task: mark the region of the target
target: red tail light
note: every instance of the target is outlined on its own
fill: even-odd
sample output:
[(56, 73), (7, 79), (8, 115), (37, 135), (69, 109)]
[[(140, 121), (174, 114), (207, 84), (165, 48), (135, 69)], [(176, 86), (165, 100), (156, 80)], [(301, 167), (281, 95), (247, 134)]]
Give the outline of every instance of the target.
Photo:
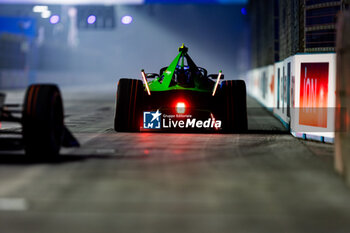
[(176, 108), (175, 108), (177, 113), (181, 114), (185, 113), (186, 107), (185, 103), (183, 102), (179, 102), (176, 104)]

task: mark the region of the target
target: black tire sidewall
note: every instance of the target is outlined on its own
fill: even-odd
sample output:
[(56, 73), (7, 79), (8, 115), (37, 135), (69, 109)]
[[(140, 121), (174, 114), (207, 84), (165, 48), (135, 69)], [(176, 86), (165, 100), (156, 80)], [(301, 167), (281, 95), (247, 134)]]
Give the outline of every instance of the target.
[(227, 80), (222, 82), (220, 90), (221, 100), (221, 106), (222, 112), (221, 116), (223, 120), (223, 127), (224, 132), (233, 133), (241, 133), (246, 132), (248, 128), (247, 113), (246, 90), (246, 86), (244, 80)]
[(53, 158), (58, 156), (63, 137), (64, 122), (63, 104), (60, 92), (57, 85), (45, 84), (31, 85), (27, 90), (24, 103), (22, 125), (23, 123), (23, 137), (26, 154), (32, 157), (47, 158)]
[(115, 131), (122, 132), (139, 132), (141, 123), (140, 118), (141, 120), (141, 114), (142, 110), (141, 109), (144, 90), (143, 84), (141, 80), (131, 79), (120, 79), (118, 85), (116, 99), (116, 106), (114, 123), (114, 127)]

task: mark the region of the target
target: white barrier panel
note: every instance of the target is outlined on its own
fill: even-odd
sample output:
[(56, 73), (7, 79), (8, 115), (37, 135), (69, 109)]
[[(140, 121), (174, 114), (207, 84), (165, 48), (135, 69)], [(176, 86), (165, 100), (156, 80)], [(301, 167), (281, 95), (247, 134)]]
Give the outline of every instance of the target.
[(257, 81), (255, 77), (255, 73), (257, 73), (257, 69), (252, 69), (247, 73), (247, 77), (245, 79), (247, 87), (247, 90), (248, 94), (255, 98), (257, 98), (257, 96), (258, 84), (255, 85), (256, 81)]
[(259, 101), (263, 105), (272, 111), (291, 132), (294, 136), (303, 138), (329, 142), (334, 142), (335, 98), (335, 61), (336, 57), (334, 53), (328, 53), (326, 54), (305, 54), (292, 56), (282, 61), (269, 66), (255, 69), (248, 72), (247, 79), (248, 93)]
[(247, 84), (248, 88), (248, 93), (255, 98), (262, 104), (266, 107), (272, 110), (274, 106), (274, 87), (275, 89), (274, 80), (274, 65), (264, 67), (260, 68), (251, 70), (248, 74), (248, 80)]
[(295, 68), (295, 96), (294, 103), (295, 107), (291, 121), (291, 131), (294, 136), (330, 142), (333, 142), (334, 138), (335, 100), (335, 85), (336, 69), (335, 68), (336, 54), (310, 54), (308, 55), (298, 55), (294, 56)]
[(291, 87), (291, 79), (292, 71), (294, 74), (292, 63), (293, 65), (293, 56), (281, 62), (275, 63), (275, 70), (274, 68), (275, 76), (275, 102), (273, 110), (274, 114), (278, 117), (287, 128), (289, 128), (290, 118), (291, 107), (290, 103), (291, 103), (290, 99)]

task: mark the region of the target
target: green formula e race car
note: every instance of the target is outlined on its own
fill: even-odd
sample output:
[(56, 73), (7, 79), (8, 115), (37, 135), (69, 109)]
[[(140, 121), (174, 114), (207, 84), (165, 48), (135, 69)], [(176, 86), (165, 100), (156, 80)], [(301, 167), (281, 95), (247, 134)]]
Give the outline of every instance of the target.
[(217, 74), (208, 75), (206, 69), (197, 66), (188, 54), (188, 48), (183, 45), (179, 49), (179, 53), (169, 66), (161, 69), (159, 73), (145, 73), (143, 69), (141, 72), (142, 80), (134, 79), (120, 79), (118, 83), (117, 91), (114, 127), (117, 132), (163, 131), (187, 132), (198, 131), (236, 133), (246, 132), (247, 128), (246, 86), (244, 80), (232, 80), (220, 81), (225, 78), (221, 71)]

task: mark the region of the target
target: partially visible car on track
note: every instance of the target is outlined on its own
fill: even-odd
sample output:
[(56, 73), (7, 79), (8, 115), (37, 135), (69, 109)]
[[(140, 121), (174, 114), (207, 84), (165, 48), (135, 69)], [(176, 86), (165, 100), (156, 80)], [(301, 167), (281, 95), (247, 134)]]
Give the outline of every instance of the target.
[[(1, 138), (0, 142), (2, 149), (24, 149), (27, 156), (32, 159), (50, 159), (58, 157), (61, 146), (68, 147), (75, 147), (80, 146), (78, 142), (64, 124), (64, 114), (63, 103), (60, 91), (56, 85), (50, 84), (36, 84), (28, 87), (25, 96), (23, 105), (19, 104), (5, 104), (5, 99), (6, 95), (0, 92), (0, 122), (11, 122), (18, 123), (22, 126), (20, 130), (16, 128), (11, 129), (0, 129), (0, 134)], [(19, 135), (22, 137), (11, 137), (14, 135)], [(12, 148), (10, 147), (16, 145)]]

